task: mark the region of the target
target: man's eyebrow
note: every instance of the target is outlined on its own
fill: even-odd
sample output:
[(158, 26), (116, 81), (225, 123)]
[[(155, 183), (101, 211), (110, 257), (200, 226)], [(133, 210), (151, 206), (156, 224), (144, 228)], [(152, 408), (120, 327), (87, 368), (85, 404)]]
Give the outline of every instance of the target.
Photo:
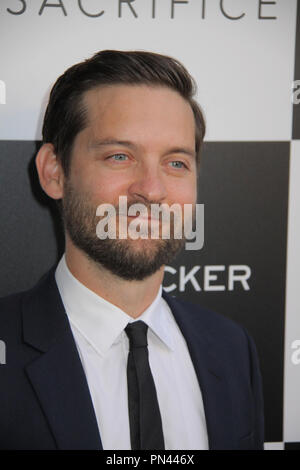
[(129, 147), (135, 148), (136, 146), (133, 142), (124, 140), (110, 139), (105, 139), (101, 140), (93, 140), (89, 145), (90, 148), (100, 148), (104, 146), (115, 145), (121, 145)]
[(172, 148), (167, 152), (170, 153), (181, 153), (191, 157), (194, 158), (196, 157), (196, 151), (188, 148), (182, 147), (174, 147), (176, 148)]
[[(93, 140), (89, 145), (90, 148), (95, 149), (107, 146), (114, 145), (126, 146), (127, 147), (137, 149), (138, 145), (131, 141), (114, 139), (104, 139), (102, 140)], [(175, 148), (171, 148), (165, 153), (168, 154), (173, 154), (175, 153), (180, 154), (178, 153), (184, 154), (195, 159), (196, 155), (196, 151), (186, 147), (173, 147)]]

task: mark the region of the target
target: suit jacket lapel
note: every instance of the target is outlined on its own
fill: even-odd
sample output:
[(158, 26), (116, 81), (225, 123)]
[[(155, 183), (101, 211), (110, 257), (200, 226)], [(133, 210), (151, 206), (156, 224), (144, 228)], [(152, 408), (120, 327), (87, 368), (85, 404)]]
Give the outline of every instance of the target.
[(210, 449), (232, 449), (235, 441), (232, 422), (233, 410), (233, 406), (229, 391), (227, 379), (224, 375), (224, 370), (220, 361), (215, 352), (218, 348), (208, 331), (205, 330), (201, 321), (201, 308), (190, 304), (191, 310), (187, 310), (185, 303), (184, 307), (177, 299), (173, 298), (164, 292), (163, 296), (168, 303), (182, 333), (185, 338), (195, 370), (201, 390), (204, 405), (208, 435)]
[(97, 423), (86, 379), (68, 320), (56, 284), (54, 276), (55, 268), (53, 268), (25, 298), (23, 304), (23, 327), (24, 341), (43, 353), (36, 360), (26, 366), (26, 372), (46, 416), (59, 449), (102, 449)]

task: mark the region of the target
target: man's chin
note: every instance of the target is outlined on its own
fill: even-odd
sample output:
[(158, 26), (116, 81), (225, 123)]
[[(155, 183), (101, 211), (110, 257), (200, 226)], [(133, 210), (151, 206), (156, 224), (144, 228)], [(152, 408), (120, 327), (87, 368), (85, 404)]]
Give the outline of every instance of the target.
[(176, 240), (176, 241), (173, 240), (171, 245), (169, 240), (158, 238), (160, 239), (155, 239), (147, 238), (149, 239), (142, 238), (132, 239), (128, 238), (127, 240), (119, 239), (117, 242), (118, 247), (126, 251), (127, 255), (130, 256), (130, 255), (134, 257), (135, 255), (139, 256), (139, 259), (148, 259), (149, 262), (152, 262), (158, 255), (163, 253), (165, 254), (169, 253), (174, 256), (178, 253), (176, 252), (181, 251), (184, 242)]
[(135, 239), (127, 238), (126, 240), (122, 239), (118, 239), (118, 243), (123, 244), (129, 249), (135, 251), (146, 250), (155, 252), (158, 248), (163, 246), (166, 244), (164, 240), (160, 239), (143, 238), (139, 238)]
[(169, 240), (157, 239), (159, 240), (137, 238), (136, 240), (129, 239), (101, 240), (100, 243), (94, 243), (93, 247), (90, 245), (84, 249), (88, 255), (100, 268), (104, 268), (120, 278), (127, 280), (143, 280), (158, 272), (161, 268), (172, 260), (181, 249), (180, 244), (173, 241), (171, 246)]

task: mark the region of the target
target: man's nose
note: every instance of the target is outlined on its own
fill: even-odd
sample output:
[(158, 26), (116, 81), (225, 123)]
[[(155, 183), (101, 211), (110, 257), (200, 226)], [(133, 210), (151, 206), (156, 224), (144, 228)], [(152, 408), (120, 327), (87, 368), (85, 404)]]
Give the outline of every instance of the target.
[(134, 198), (140, 198), (145, 201), (150, 201), (153, 203), (158, 202), (163, 202), (167, 195), (167, 192), (165, 183), (164, 176), (161, 169), (153, 166), (144, 166), (140, 168), (128, 190), (129, 194)]

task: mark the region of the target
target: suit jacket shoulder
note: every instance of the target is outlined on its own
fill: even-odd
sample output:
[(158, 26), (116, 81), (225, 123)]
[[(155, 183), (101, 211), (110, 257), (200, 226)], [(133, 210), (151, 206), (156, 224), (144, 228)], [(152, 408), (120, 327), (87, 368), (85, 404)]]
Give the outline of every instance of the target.
[(203, 341), (203, 338), (217, 350), (219, 349), (228, 353), (232, 351), (235, 355), (236, 351), (248, 353), (249, 348), (256, 350), (253, 339), (246, 329), (246, 328), (227, 317), (219, 313), (205, 308), (177, 297), (171, 296), (164, 292), (163, 296), (169, 305), (174, 316), (178, 324), (184, 331), (188, 330), (189, 334), (200, 335)]

